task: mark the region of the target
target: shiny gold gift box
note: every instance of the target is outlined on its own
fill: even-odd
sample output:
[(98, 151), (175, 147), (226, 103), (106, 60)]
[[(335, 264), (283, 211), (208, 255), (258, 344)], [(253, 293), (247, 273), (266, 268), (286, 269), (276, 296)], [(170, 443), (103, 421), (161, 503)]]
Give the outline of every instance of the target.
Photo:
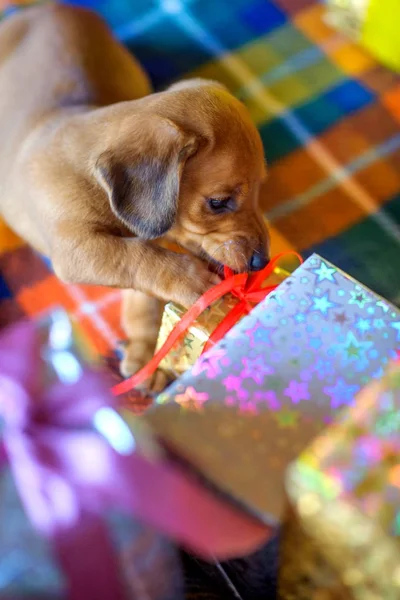
[[(235, 305), (239, 302), (233, 295), (227, 294), (202, 313), (185, 334), (175, 345), (165, 358), (160, 362), (160, 368), (176, 377), (180, 375), (191, 367), (200, 356), (210, 335)], [(177, 305), (170, 303), (165, 306), (162, 320), (156, 350), (160, 349), (171, 332), (185, 313), (184, 309)], [(296, 258), (290, 256), (284, 258), (274, 270), (273, 274), (265, 283), (269, 285), (278, 285), (300, 265)]]
[(349, 409), (310, 446), (289, 469), (286, 482), (286, 489), (289, 502), (286, 523), (283, 527), (279, 589), (279, 598), (286, 600), (399, 600), (400, 593), (400, 364), (396, 363), (381, 379), (369, 384), (358, 396), (356, 404)]
[(327, 0), (328, 10), (326, 19), (329, 24), (338, 29), (367, 50), (380, 61), (400, 73), (400, 38), (399, 34), (400, 16), (400, 0)]

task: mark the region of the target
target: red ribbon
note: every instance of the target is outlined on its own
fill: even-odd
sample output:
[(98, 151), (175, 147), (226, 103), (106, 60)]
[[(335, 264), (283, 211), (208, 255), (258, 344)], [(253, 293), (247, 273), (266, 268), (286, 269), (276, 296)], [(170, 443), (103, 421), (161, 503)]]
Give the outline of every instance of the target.
[(202, 313), (213, 303), (228, 293), (234, 295), (239, 301), (216, 328), (210, 336), (204, 348), (203, 353), (219, 341), (237, 322), (243, 316), (249, 313), (255, 305), (268, 296), (270, 292), (276, 289), (276, 285), (262, 287), (263, 283), (273, 272), (279, 260), (289, 255), (293, 255), (297, 257), (301, 264), (303, 260), (299, 254), (293, 251), (281, 253), (274, 257), (264, 269), (253, 274), (243, 273), (235, 275), (231, 269), (224, 267), (224, 281), (207, 291), (185, 314), (172, 331), (163, 345), (144, 368), (128, 379), (118, 384), (112, 388), (112, 392), (116, 396), (126, 393), (152, 376), (161, 362), (174, 346), (179, 339)]

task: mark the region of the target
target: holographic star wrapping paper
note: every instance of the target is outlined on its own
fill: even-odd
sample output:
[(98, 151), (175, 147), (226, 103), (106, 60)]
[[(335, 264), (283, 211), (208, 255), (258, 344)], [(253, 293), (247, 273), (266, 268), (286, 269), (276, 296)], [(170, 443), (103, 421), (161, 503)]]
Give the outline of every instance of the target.
[[(299, 598), (299, 590), (304, 589), (304, 579), (308, 581), (306, 597), (313, 598), (324, 592), (327, 598), (338, 598), (335, 591), (341, 586), (346, 592), (346, 597), (358, 600), (394, 600), (400, 598), (400, 374), (400, 363), (396, 362), (385, 374), (381, 380), (371, 382), (357, 397), (354, 405), (342, 413), (334, 424), (312, 443), (288, 469), (286, 486), (290, 507), (287, 522), (283, 529), (280, 588), (281, 598)], [(295, 539), (297, 547), (302, 546), (302, 558), (294, 550)], [(325, 576), (330, 568), (331, 577)]]
[(394, 354), (400, 342), (400, 312), (392, 306), (318, 256), (313, 254), (306, 262), (228, 333), (226, 337), (160, 396), (145, 417), (168, 446), (213, 484), (243, 504), (258, 517), (269, 523), (280, 522), (285, 502), (283, 480), (285, 469), (330, 422), (340, 409), (352, 403), (359, 390), (372, 378), (380, 377), (387, 362)]

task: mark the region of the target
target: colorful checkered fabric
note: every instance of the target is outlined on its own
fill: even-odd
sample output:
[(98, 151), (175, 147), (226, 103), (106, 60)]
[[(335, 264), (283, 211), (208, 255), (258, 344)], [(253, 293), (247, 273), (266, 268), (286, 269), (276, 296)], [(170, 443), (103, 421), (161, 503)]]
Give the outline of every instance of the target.
[[(149, 73), (156, 89), (161, 89), (177, 78), (199, 76), (220, 80), (245, 102), (260, 130), (270, 166), (270, 178), (263, 192), (263, 204), (266, 214), (279, 231), (306, 256), (316, 251), (388, 299), (400, 303), (399, 240), (400, 236), (400, 78), (376, 63), (373, 58), (324, 24), (324, 5), (314, 0), (111, 0), (82, 0), (79, 4), (95, 9), (104, 16), (116, 34), (140, 60)], [(26, 315), (34, 316), (53, 305), (64, 305), (82, 325), (103, 355), (110, 355), (122, 335), (119, 323), (119, 291), (92, 287), (64, 285), (56, 279), (45, 262), (0, 223), (0, 326)]]

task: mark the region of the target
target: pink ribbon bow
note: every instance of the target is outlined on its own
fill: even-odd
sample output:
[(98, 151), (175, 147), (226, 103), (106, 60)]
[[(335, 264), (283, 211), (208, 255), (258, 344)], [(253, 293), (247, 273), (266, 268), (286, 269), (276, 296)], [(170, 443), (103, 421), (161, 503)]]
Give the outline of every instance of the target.
[(163, 460), (150, 460), (140, 453), (132, 432), (114, 409), (108, 383), (99, 373), (82, 367), (72, 354), (63, 357), (69, 379), (63, 382), (57, 377), (44, 381), (40, 339), (34, 324), (22, 323), (6, 333), (0, 341), (0, 413), (5, 423), (3, 434), (3, 448), (27, 515), (38, 531), (49, 539), (59, 564), (66, 577), (69, 600), (122, 600), (126, 594), (120, 579), (118, 563), (103, 516), (111, 508), (117, 508), (143, 520), (180, 543), (195, 549), (202, 555), (224, 558), (245, 553), (253, 549), (269, 536), (270, 526), (259, 523), (217, 498), (199, 484), (187, 479), (180, 470)]

